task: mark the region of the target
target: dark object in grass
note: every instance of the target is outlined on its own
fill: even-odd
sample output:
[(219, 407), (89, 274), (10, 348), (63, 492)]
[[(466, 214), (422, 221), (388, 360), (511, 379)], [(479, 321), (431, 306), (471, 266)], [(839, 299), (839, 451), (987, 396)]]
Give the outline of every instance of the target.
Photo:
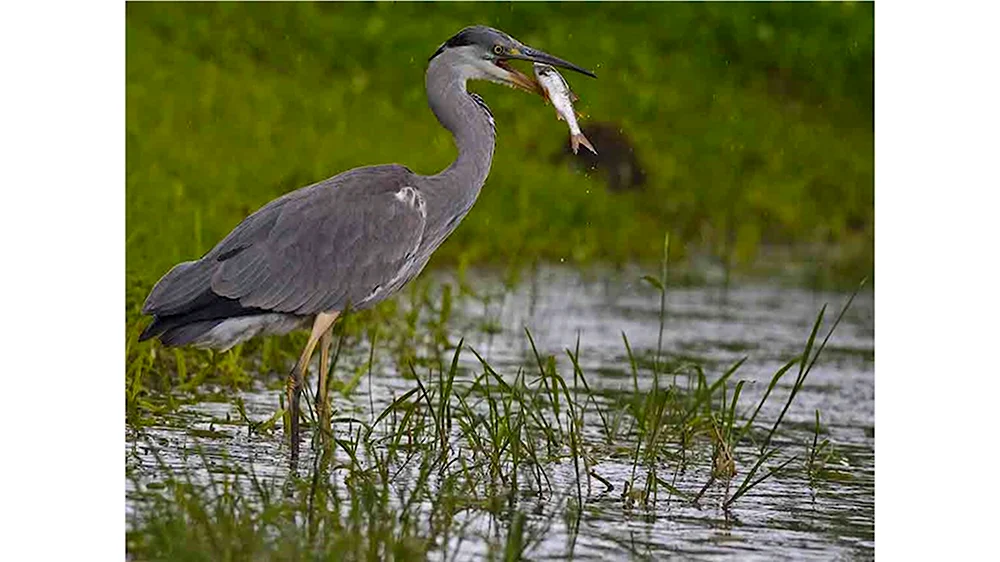
[(575, 168), (605, 174), (608, 187), (612, 192), (643, 188), (646, 181), (646, 174), (636, 155), (632, 144), (619, 125), (612, 123), (590, 123), (580, 127), (583, 135), (591, 141), (597, 151), (597, 155), (586, 150), (575, 154), (568, 143), (555, 157), (553, 161), (560, 162), (568, 158)]

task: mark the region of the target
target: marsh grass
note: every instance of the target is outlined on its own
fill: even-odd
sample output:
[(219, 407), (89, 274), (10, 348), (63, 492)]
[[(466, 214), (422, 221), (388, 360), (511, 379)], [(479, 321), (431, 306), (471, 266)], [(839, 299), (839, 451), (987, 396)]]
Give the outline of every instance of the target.
[[(530, 359), (514, 371), (500, 372), (463, 339), (451, 344), (447, 335), (453, 298), (433, 299), (425, 285), (409, 291), (410, 309), (350, 316), (338, 328), (336, 349), (331, 362), (344, 383), (331, 384), (331, 391), (363, 402), (363, 378), (368, 377), (368, 416), (334, 414), (330, 420), (309, 414), (314, 456), (303, 472), (299, 466), (281, 478), (259, 479), (250, 467), (235, 466), (223, 480), (199, 478), (161, 466), (168, 479), (154, 490), (136, 473), (130, 473), (138, 497), (125, 544), (134, 559), (208, 560), (387, 559), (451, 558), (469, 548), (491, 559), (519, 560), (544, 538), (547, 529), (561, 520), (568, 531), (567, 552), (572, 553), (579, 524), (590, 503), (618, 490), (622, 508), (656, 516), (678, 503), (704, 508), (707, 496), (728, 516), (766, 480), (786, 471), (801, 471), (814, 483), (836, 473), (823, 468), (834, 456), (829, 441), (819, 441), (819, 412), (801, 470), (789, 445), (776, 442), (790, 407), (854, 297), (848, 299), (822, 341), (816, 342), (827, 309), (821, 309), (800, 353), (775, 372), (757, 404), (744, 405), (747, 380), (732, 381), (748, 359), (740, 359), (715, 376), (699, 363), (660, 361), (661, 348), (650, 365), (637, 362), (626, 334), (621, 334), (632, 383), (621, 388), (593, 387), (581, 365), (579, 340), (565, 352), (569, 368), (540, 352), (529, 328), (524, 331)], [(148, 358), (136, 357), (126, 379), (128, 422), (138, 441), (155, 450), (156, 442), (145, 442), (143, 427), (162, 414), (217, 387), (238, 388), (246, 384), (248, 369), (255, 364), (250, 351), (200, 356), (200, 365), (159, 349)], [(377, 412), (370, 394), (371, 377), (381, 368), (376, 357), (389, 357), (412, 384)], [(282, 439), (273, 432), (284, 411), (280, 409), (263, 420), (250, 420), (238, 398), (234, 408), (253, 439)], [(667, 312), (666, 252), (659, 276), (661, 335)], [(708, 476), (703, 486), (695, 489), (684, 476), (704, 470)], [(782, 406), (774, 420), (761, 420), (766, 405), (775, 400)], [(160, 360), (176, 370), (168, 377), (151, 367)], [(351, 366), (342, 350), (351, 348), (362, 358)], [(783, 386), (786, 375), (797, 367), (795, 382)], [(628, 471), (606, 469), (626, 463)], [(474, 367), (461, 359), (471, 355)]]

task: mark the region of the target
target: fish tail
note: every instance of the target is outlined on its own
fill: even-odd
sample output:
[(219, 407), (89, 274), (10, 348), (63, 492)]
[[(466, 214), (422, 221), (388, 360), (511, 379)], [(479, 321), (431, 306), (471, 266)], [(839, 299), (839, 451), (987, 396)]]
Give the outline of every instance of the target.
[(571, 135), (571, 144), (574, 154), (577, 154), (578, 149), (581, 144), (587, 148), (596, 155), (598, 153), (586, 137), (581, 133)]

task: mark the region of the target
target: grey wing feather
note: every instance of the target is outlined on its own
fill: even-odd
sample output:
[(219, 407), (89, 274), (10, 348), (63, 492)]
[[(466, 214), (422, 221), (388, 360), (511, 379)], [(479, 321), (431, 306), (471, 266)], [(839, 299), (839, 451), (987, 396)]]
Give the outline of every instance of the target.
[(407, 266), (422, 237), (426, 213), (396, 196), (402, 188), (418, 180), (406, 167), (392, 165), (356, 169), (294, 192), (273, 201), (246, 219), (200, 261), (178, 265), (157, 284), (143, 309), (162, 314), (171, 307), (182, 307), (200, 288), (239, 301), (242, 306), (272, 311), (306, 315), (362, 303), (379, 287), (392, 283)]
[(175, 266), (157, 282), (144, 304), (142, 310), (142, 314), (160, 314), (167, 315), (176, 313), (187, 307), (189, 303), (203, 293), (210, 283), (212, 270), (199, 261), (179, 263)]
[(206, 255), (199, 260), (181, 263), (175, 266), (156, 283), (142, 307), (142, 314), (170, 315), (188, 311), (192, 306), (192, 301), (198, 298), (211, 288), (211, 280), (220, 260), (224, 260), (241, 251), (258, 239), (264, 239), (272, 227), (280, 209), (286, 202), (296, 197), (302, 189), (273, 200), (245, 219)]

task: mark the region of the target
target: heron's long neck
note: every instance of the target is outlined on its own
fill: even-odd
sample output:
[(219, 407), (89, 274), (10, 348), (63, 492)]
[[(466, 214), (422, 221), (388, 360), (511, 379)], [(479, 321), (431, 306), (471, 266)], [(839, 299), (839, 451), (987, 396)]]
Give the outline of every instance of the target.
[(438, 216), (429, 218), (428, 226), (446, 224), (448, 232), (440, 233), (445, 236), (456, 225), (452, 223), (464, 216), (475, 201), (490, 170), (495, 144), (495, 133), (491, 115), (466, 91), (466, 80), (455, 66), (450, 65), (443, 54), (431, 61), (425, 78), (429, 104), (440, 123), (453, 134), (458, 151), (458, 157), (451, 165), (440, 173), (429, 177), (430, 194), (429, 210)]

